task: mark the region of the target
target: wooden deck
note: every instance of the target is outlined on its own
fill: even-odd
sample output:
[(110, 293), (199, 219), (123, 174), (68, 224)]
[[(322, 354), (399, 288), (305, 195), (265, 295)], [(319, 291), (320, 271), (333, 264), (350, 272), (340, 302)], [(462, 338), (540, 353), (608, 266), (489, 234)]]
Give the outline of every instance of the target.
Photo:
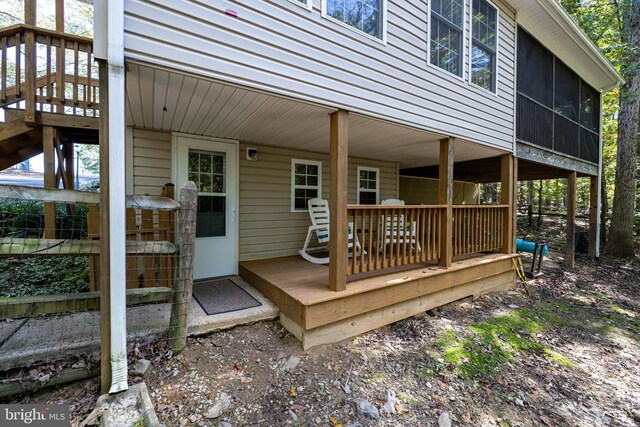
[(433, 264), (421, 264), (349, 276), (346, 290), (339, 292), (331, 291), (328, 286), (329, 266), (312, 264), (297, 256), (245, 262), (240, 262), (240, 275), (276, 304), (281, 309), (281, 323), (302, 341), (305, 348), (324, 343), (335, 342), (469, 296), (478, 296), (486, 293), (510, 288), (514, 285), (513, 255), (497, 253), (454, 261), (451, 267), (446, 269)]

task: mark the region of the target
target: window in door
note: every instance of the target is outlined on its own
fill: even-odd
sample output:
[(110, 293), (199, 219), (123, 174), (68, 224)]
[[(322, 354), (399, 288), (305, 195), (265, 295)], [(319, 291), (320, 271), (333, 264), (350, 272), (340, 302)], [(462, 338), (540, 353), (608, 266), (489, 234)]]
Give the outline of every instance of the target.
[(194, 182), (198, 190), (198, 200), (196, 230), (196, 237), (226, 237), (226, 197), (225, 174), (225, 153), (221, 153), (193, 150), (189, 150), (188, 161), (188, 179)]

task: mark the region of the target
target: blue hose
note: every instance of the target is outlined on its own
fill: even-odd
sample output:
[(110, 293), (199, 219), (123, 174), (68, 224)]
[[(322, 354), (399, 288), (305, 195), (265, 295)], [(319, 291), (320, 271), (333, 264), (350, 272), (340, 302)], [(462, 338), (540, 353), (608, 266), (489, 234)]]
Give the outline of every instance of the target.
[[(519, 251), (524, 252), (533, 253), (535, 248), (535, 242), (526, 241), (521, 239), (516, 239), (516, 250)], [(548, 255), (549, 251), (548, 247), (546, 244), (544, 247), (544, 252), (543, 252), (545, 256)]]

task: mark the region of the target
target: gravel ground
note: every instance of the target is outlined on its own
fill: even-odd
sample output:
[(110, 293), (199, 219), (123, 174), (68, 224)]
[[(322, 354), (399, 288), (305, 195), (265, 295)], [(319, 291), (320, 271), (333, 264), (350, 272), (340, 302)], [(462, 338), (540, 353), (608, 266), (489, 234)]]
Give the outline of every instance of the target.
[[(299, 343), (275, 321), (258, 323), (188, 340), (187, 350), (173, 358), (164, 341), (151, 345), (131, 344), (131, 364), (141, 359), (152, 362), (144, 377), (131, 377), (131, 382), (146, 381), (160, 421), (169, 426), (439, 426), (640, 426), (640, 269), (637, 264), (623, 264), (604, 258), (595, 263), (579, 255), (574, 271), (563, 270), (559, 255), (554, 253), (545, 267), (545, 275), (529, 282), (529, 296), (519, 284), (513, 291), (456, 302), (431, 313), (411, 318), (348, 340), (303, 351)], [(71, 402), (75, 426), (93, 409), (99, 386), (97, 378), (16, 398), (12, 402)]]

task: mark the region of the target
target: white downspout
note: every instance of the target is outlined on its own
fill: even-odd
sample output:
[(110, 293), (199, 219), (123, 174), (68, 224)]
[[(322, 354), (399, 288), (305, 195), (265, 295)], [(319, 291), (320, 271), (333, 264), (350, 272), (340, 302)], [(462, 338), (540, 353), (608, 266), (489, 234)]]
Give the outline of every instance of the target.
[(110, 223), (110, 251), (111, 345), (112, 384), (109, 393), (116, 393), (128, 389), (126, 337), (126, 215), (125, 200), (126, 192), (125, 175), (122, 165), (126, 164), (125, 143), (125, 84), (124, 49), (124, 0), (109, 0), (107, 15), (107, 46), (109, 101), (109, 181)]
[(602, 225), (601, 222), (601, 206), (602, 202), (601, 197), (602, 185), (603, 163), (603, 104), (604, 92), (600, 92), (600, 103), (599, 126), (599, 158), (598, 167), (597, 186), (596, 209), (597, 209), (596, 216), (595, 257), (600, 258), (600, 229)]

